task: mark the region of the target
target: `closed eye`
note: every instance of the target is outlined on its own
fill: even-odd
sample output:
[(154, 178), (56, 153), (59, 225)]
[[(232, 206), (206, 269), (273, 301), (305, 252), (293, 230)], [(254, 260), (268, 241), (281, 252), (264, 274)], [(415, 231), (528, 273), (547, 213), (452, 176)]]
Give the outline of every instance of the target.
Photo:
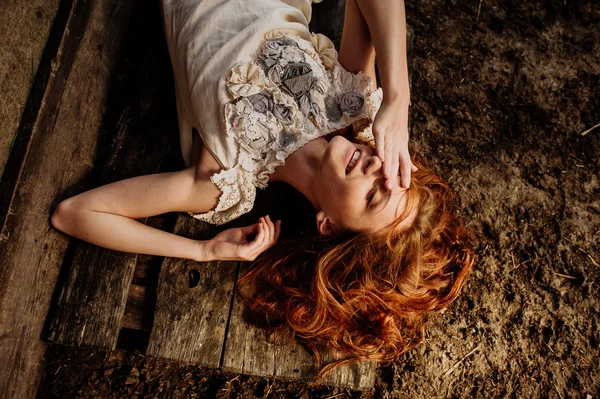
[[(373, 186), (369, 191), (366, 196), (367, 204), (367, 209), (370, 210), (374, 209), (379, 208), (381, 204), (387, 204), (387, 203), (391, 197), (391, 190), (384, 189), (382, 188), (385, 183), (385, 178), (381, 177), (374, 181)], [(379, 200), (375, 201), (374, 200), (376, 193), (383, 190), (383, 194), (381, 195)]]
[(375, 196), (377, 189), (378, 188), (374, 187), (367, 193), (367, 198), (366, 196), (367, 202), (367, 209), (369, 209), (373, 208), (373, 200)]

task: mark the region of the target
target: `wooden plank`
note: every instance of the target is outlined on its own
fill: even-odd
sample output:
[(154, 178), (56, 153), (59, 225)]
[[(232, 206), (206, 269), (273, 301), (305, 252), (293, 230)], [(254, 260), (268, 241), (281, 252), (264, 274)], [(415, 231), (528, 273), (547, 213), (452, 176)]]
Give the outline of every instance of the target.
[[(273, 343), (268, 335), (266, 331), (255, 326), (247, 323), (244, 317), (244, 306), (236, 295), (233, 305), (229, 323), (222, 365), (225, 370), (235, 372), (254, 375), (265, 376), (275, 376), (275, 353)], [(242, 272), (247, 268), (242, 267)]]
[[(161, 23), (158, 5), (149, 6), (139, 1), (133, 13), (132, 24), (128, 32), (123, 28), (123, 36), (127, 38), (123, 53), (119, 55), (120, 64), (114, 74), (117, 78), (111, 87), (108, 97), (101, 100), (106, 109), (104, 126), (107, 132), (103, 142), (108, 150), (101, 148), (97, 157), (99, 161), (107, 159), (106, 164), (98, 166), (92, 179), (95, 185), (101, 185), (135, 176), (158, 172), (170, 149), (180, 151), (177, 143), (174, 99), (172, 81), (168, 79), (156, 79), (157, 76), (167, 76), (171, 73), (167, 47), (160, 29)], [(118, 337), (138, 254), (114, 251), (76, 240), (73, 259), (68, 276), (61, 290), (50, 326), (49, 340), (57, 343), (100, 347), (108, 349), (116, 348)], [(128, 18), (113, 21), (127, 27)], [(105, 3), (103, 7), (108, 11), (114, 6), (124, 5)], [(88, 72), (90, 78), (94, 77), (93, 70)]]
[[(297, 379), (313, 379), (315, 376), (314, 361), (310, 352), (301, 345), (296, 343), (284, 346), (278, 346), (275, 348), (276, 356), (276, 369), (275, 376), (284, 378)], [(377, 367), (377, 362), (362, 362), (343, 365), (338, 367), (333, 370), (323, 378), (322, 384), (363, 390), (373, 388), (375, 383)], [(333, 352), (324, 352), (323, 360), (323, 364), (327, 364), (338, 359)]]
[[(101, 8), (102, 4), (83, 1), (68, 2), (60, 19), (65, 22), (58, 35), (55, 58), (48, 60), (47, 69), (39, 73), (49, 78), (40, 95), (39, 108), (26, 110), (24, 114), (33, 115), (30, 126), (22, 127), (29, 130), (32, 142), (26, 142), (22, 165), (11, 171), (13, 179), (3, 179), (0, 188), (0, 221), (2, 228), (0, 238), (0, 353), (0, 398), (34, 398), (42, 371), (41, 366), (45, 345), (39, 341), (69, 239), (49, 226), (49, 217), (59, 195), (73, 189), (78, 190), (87, 179), (91, 166), (90, 160), (95, 151), (100, 131), (103, 102), (94, 100), (104, 96), (112, 65), (112, 54), (118, 50), (118, 43), (114, 39), (122, 28), (121, 19), (129, 13), (127, 4), (111, 15)], [(91, 80), (89, 70), (96, 71)], [(108, 60), (100, 64), (99, 59)]]
[[(295, 380), (300, 379), (311, 381), (316, 377), (315, 363), (310, 352), (295, 340), (284, 346), (281, 341), (286, 342), (284, 337), (277, 339), (266, 334), (264, 330), (248, 323), (242, 316), (244, 308), (237, 302), (233, 309), (230, 321), (229, 331), (223, 363), (224, 370), (253, 375), (268, 376)], [(373, 362), (362, 362), (338, 367), (326, 376), (320, 384), (357, 389), (369, 389), (373, 388), (376, 376), (377, 364)], [(325, 356), (325, 363), (332, 361), (333, 355)]]
[[(219, 367), (221, 358), (224, 338), (231, 305), (233, 288), (240, 262), (217, 261), (201, 263), (179, 258), (165, 258), (160, 273), (154, 322), (146, 354), (180, 361), (197, 363), (211, 367)], [(220, 231), (230, 227), (242, 225), (244, 218), (240, 218), (224, 226), (212, 226), (193, 218), (186, 214), (180, 214), (173, 233), (200, 240), (208, 240)]]
[[(8, 158), (10, 147), (15, 136), (37, 71), (40, 66), (42, 56), (51, 28), (59, 7), (60, 0), (30, 0), (26, 2), (6, 1), (0, 2), (0, 49), (0, 94), (0, 145), (0, 177), (3, 172)], [(59, 29), (62, 34), (64, 26)]]
[(274, 348), (276, 361), (276, 366), (275, 375), (281, 378), (310, 380), (315, 378), (316, 374), (316, 365), (311, 354), (306, 348), (299, 344), (297, 340), (295, 340), (286, 345), (279, 345)]
[(348, 364), (339, 367), (334, 370), (324, 378), (324, 384), (343, 387), (348, 387), (354, 389), (370, 389), (374, 387), (378, 363), (370, 361), (368, 362), (364, 362)]
[[(230, 321), (229, 331), (223, 364), (225, 370), (247, 374), (265, 376), (274, 376), (279, 378), (292, 379), (314, 380), (316, 373), (315, 364), (310, 352), (295, 340), (284, 346), (288, 338), (280, 336), (279, 338), (268, 336), (264, 330), (248, 323), (243, 316), (243, 307), (236, 298)], [(372, 389), (375, 382), (377, 366), (376, 362), (363, 362), (340, 366), (324, 377), (321, 384), (356, 389)], [(333, 354), (324, 357), (324, 362), (327, 363), (333, 360)]]

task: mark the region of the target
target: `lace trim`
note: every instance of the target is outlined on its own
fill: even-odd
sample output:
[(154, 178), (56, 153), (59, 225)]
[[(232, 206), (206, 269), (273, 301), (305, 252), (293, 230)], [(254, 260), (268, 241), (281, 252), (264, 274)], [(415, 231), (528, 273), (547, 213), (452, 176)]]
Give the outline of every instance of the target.
[(355, 74), (345, 70), (339, 63), (334, 45), (325, 35), (311, 33), (311, 41), (276, 31), (266, 33), (261, 55), (255, 61), (237, 65), (233, 67), (227, 80), (227, 87), (234, 101), (225, 105), (226, 134), (235, 139), (238, 145), (237, 164), (232, 168), (224, 170), (211, 176), (211, 180), (222, 192), (217, 207), (212, 211), (200, 214), (188, 213), (195, 218), (215, 224), (222, 224), (234, 219), (252, 209), (256, 194), (256, 188), (263, 188), (267, 186), (269, 176), (277, 166), (284, 165), (286, 157), (312, 140), (338, 130), (364, 118), (368, 119), (369, 125), (357, 136), (373, 142), (370, 126), (381, 103), (382, 89), (372, 90), (372, 79), (361, 72)]
[[(211, 180), (219, 189), (221, 192), (218, 203), (215, 209), (205, 213), (196, 213), (188, 212), (189, 215), (199, 220), (220, 225), (236, 218), (252, 209), (256, 195), (256, 188), (252, 183), (252, 175), (241, 168), (239, 164), (233, 168), (224, 169), (219, 172), (212, 175)], [(239, 204), (238, 207), (231, 205)]]

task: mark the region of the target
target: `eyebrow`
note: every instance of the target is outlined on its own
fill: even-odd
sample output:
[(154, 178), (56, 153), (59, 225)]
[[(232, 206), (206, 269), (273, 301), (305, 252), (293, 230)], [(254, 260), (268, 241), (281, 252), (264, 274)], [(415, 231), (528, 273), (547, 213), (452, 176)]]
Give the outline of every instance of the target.
[[(391, 198), (391, 190), (386, 190), (382, 196), (379, 201), (375, 202), (373, 200), (367, 204), (367, 209), (372, 210), (377, 209), (383, 206), (387, 205)], [(385, 182), (385, 178), (381, 177), (375, 180), (372, 187), (367, 194), (367, 202), (369, 197), (373, 196), (379, 191), (380, 191), (382, 186)]]

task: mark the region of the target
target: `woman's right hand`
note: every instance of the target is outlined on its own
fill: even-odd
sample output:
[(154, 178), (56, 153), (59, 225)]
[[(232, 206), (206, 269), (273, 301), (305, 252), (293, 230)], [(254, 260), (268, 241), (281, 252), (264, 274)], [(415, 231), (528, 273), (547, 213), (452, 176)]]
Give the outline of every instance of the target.
[[(205, 261), (214, 260), (234, 260), (251, 261), (255, 260), (257, 256), (275, 244), (279, 236), (281, 229), (281, 219), (274, 224), (268, 215), (265, 217), (261, 217), (258, 222), (250, 226), (231, 228), (220, 233), (210, 240), (202, 242), (202, 253), (201, 260)], [(251, 235), (255, 235), (254, 240), (248, 240)]]

